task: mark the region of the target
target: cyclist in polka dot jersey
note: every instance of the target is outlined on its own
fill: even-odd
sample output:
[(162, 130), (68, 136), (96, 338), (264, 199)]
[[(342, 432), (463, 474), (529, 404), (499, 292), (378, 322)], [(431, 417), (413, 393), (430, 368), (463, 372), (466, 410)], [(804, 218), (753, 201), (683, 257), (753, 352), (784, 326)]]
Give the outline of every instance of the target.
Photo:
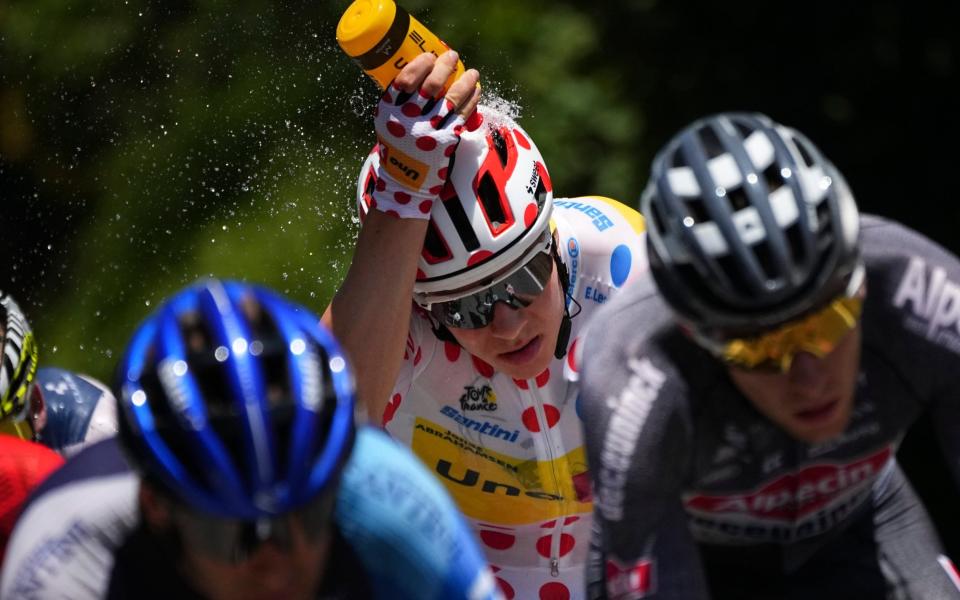
[(427, 54), (410, 63), (383, 96), (375, 114), (379, 143), (366, 161), (358, 183), (358, 203), (363, 224), (351, 268), (325, 317), (355, 360), (360, 398), (392, 436), (408, 445), (445, 485), (475, 529), (506, 598), (583, 599), (584, 575), (592, 518), (592, 501), (579, 413), (577, 349), (591, 314), (629, 280), (647, 269), (641, 216), (618, 202), (603, 197), (556, 198), (542, 157), (530, 137), (511, 119), (477, 103), (477, 72), (470, 70), (450, 87), (442, 101), (434, 101), (456, 62), (453, 52), (436, 59)]

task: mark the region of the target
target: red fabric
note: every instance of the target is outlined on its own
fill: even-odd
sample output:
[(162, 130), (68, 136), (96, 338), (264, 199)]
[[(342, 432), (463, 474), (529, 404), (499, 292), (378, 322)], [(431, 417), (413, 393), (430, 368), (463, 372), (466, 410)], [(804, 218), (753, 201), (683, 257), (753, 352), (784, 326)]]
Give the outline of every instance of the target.
[(32, 490), (64, 462), (63, 458), (52, 450), (42, 445), (6, 435), (0, 435), (0, 565), (5, 551), (6, 545), (24, 502)]

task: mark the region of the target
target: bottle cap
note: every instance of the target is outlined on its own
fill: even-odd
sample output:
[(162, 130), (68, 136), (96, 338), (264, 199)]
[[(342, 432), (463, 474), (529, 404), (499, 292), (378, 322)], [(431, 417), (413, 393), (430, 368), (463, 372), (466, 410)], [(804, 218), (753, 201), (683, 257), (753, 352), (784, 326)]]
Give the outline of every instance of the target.
[(397, 7), (393, 0), (355, 0), (346, 10), (339, 21), (336, 32), (337, 41), (343, 50), (351, 57), (358, 57), (373, 49), (387, 35), (396, 16)]

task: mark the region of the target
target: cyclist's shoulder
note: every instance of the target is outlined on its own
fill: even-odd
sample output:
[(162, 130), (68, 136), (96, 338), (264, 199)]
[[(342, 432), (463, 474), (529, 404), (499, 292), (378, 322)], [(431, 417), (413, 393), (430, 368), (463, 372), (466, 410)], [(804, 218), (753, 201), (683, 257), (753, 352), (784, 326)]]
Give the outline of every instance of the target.
[(105, 592), (116, 551), (134, 528), (138, 519), (136, 496), (140, 480), (128, 469), (114, 440), (107, 440), (85, 449), (47, 479), (31, 497), (16, 527), (4, 561), (1, 597), (99, 597)]
[(644, 219), (636, 210), (617, 200), (599, 195), (589, 195), (577, 197), (554, 199), (555, 216), (561, 218), (581, 235), (603, 234), (610, 236), (644, 233), (645, 229)]
[(868, 322), (886, 318), (891, 313), (907, 312), (929, 320), (936, 308), (951, 306), (954, 295), (960, 302), (960, 261), (955, 255), (927, 237), (897, 222), (871, 215), (864, 215), (861, 224), (862, 237), (861, 248), (867, 275), (867, 311), (864, 316)]
[(939, 390), (955, 387), (960, 357), (960, 336), (956, 333), (960, 322), (960, 263), (956, 256), (925, 236), (901, 224), (877, 217), (865, 215), (862, 222), (862, 249), (866, 272), (866, 298), (863, 313), (863, 355), (879, 360), (864, 360), (868, 381), (882, 376), (873, 372), (894, 370), (912, 389), (911, 397), (926, 398), (937, 396)]
[(673, 314), (659, 293), (652, 275), (646, 273), (629, 282), (612, 298), (598, 307), (591, 317), (588, 327), (590, 338), (602, 338), (605, 342), (604, 347), (634, 352), (655, 338), (663, 330), (675, 327)]
[(898, 275), (910, 263), (922, 262), (934, 266), (940, 266), (948, 271), (960, 269), (960, 262), (954, 254), (933, 240), (903, 224), (879, 216), (864, 214), (861, 220), (861, 245), (865, 263), (869, 270), (877, 273), (870, 276), (877, 277), (886, 274)]
[[(354, 446), (343, 476), (338, 504), (338, 514), (352, 514), (362, 511), (377, 511), (403, 501), (417, 487), (417, 496), (422, 500), (444, 504), (447, 499), (440, 486), (407, 448), (396, 442), (381, 430), (366, 425), (358, 429)], [(352, 498), (355, 494), (363, 497), (359, 504), (342, 501), (346, 498)], [(391, 510), (389, 514), (381, 516), (390, 519), (404, 517)]]
[(11, 435), (0, 435), (0, 501), (0, 558), (16, 520), (28, 497), (37, 485), (63, 464), (63, 458), (52, 450), (42, 445)]
[(588, 306), (604, 302), (629, 282), (645, 272), (648, 268), (643, 219), (636, 211), (614, 200), (598, 196), (581, 197), (555, 200), (554, 220), (559, 247), (559, 255), (566, 266), (570, 282), (569, 293), (581, 295), (577, 298)]
[(337, 500), (335, 519), (338, 529), (370, 576), (374, 589), (393, 589), (396, 598), (443, 597), (437, 590), (465, 573), (481, 573), (483, 565), (464, 522), (440, 483), (426, 470), (409, 450), (393, 441), (381, 431), (362, 426), (358, 431), (354, 449), (343, 476)]
[(115, 438), (110, 438), (87, 447), (74, 456), (36, 488), (25, 506), (23, 518), (27, 518), (35, 506), (45, 515), (57, 510), (50, 505), (68, 505), (70, 513), (84, 513), (88, 507), (102, 506), (104, 502), (122, 504), (126, 503), (130, 498), (125, 495), (111, 495), (105, 489), (114, 489), (114, 484), (119, 484), (119, 488), (128, 492), (133, 489), (138, 481), (137, 475), (130, 469)]

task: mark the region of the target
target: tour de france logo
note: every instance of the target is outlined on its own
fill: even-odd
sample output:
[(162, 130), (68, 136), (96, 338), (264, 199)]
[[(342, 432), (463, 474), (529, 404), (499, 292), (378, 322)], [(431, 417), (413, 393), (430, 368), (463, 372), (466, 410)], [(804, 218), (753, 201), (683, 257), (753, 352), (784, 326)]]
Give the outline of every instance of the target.
[(497, 410), (497, 396), (490, 385), (485, 384), (480, 386), (464, 386), (465, 393), (459, 399), (460, 406), (462, 411), (481, 411), (492, 412)]

